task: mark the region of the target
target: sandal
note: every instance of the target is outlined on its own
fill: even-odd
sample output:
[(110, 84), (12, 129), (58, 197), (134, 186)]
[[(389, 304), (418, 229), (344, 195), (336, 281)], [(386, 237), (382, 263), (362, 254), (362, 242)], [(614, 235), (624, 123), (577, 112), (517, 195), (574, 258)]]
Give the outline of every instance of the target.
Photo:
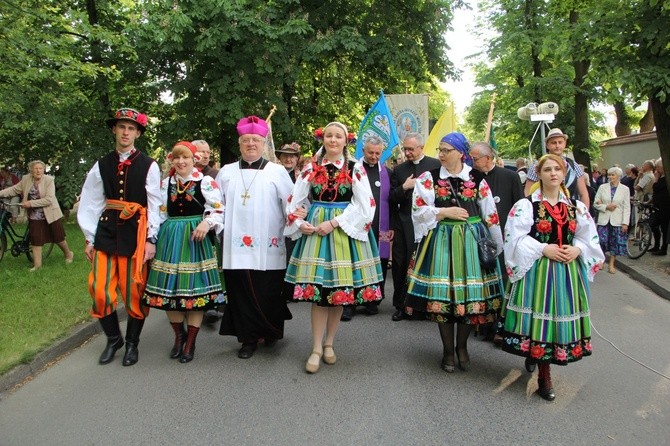
[[(305, 371), (312, 374), (315, 373), (319, 370), (322, 353), (317, 351), (313, 351), (307, 361), (305, 365)], [(309, 361), (316, 355), (317, 359), (316, 363)]]
[(324, 345), (323, 348), (323, 359), (325, 363), (330, 365), (335, 364), (337, 358), (332, 345)]

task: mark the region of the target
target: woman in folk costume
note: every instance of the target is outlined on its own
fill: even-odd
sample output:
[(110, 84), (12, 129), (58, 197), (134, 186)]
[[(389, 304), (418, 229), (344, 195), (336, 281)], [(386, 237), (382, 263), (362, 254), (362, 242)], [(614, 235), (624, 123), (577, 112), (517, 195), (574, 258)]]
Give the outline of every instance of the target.
[[(168, 176), (161, 183), (162, 204), (160, 208), (161, 223), (156, 248), (156, 255), (151, 264), (143, 302), (152, 307), (165, 310), (175, 334), (174, 345), (169, 356), (185, 364), (193, 359), (196, 339), (205, 311), (223, 302), (225, 297), (218, 269), (214, 246), (208, 235), (211, 229), (219, 233), (223, 227), (223, 212), (221, 192), (214, 178), (204, 175), (194, 165), (197, 149), (191, 142), (184, 141), (176, 143), (168, 157), (173, 167)], [(187, 330), (183, 325), (185, 320), (187, 324)]]
[[(442, 138), (439, 147), (440, 168), (425, 172), (417, 178), (413, 194), (412, 217), (418, 247), (411, 261), (408, 277), (407, 306), (426, 312), (428, 319), (437, 322), (443, 345), (442, 369), (451, 374), (455, 369), (455, 358), (461, 370), (467, 370), (470, 360), (467, 348), (467, 340), (473, 325), (495, 321), (502, 305), (503, 293), (500, 265), (496, 262), (494, 267), (486, 269), (481, 266), (477, 244), (477, 240), (490, 235), (497, 244), (497, 255), (502, 251), (502, 234), (494, 200), (482, 173), (472, 169), (468, 142), (462, 133), (453, 132)], [(454, 343), (454, 325), (456, 325), (456, 347)]]
[(531, 195), (518, 201), (511, 210), (505, 228), (505, 255), (511, 287), (505, 301), (502, 318), (503, 351), (526, 357), (526, 368), (530, 371), (538, 363), (538, 394), (551, 402), (555, 397), (550, 375), (550, 364), (566, 365), (592, 353), (589, 302), (590, 291), (589, 285), (604, 260), (594, 222), (582, 201), (570, 200), (563, 182), (566, 174), (566, 162), (559, 156), (549, 154), (542, 157), (537, 164), (536, 170), (540, 186)]
[[(321, 356), (326, 364), (333, 364), (337, 361), (333, 345), (344, 305), (358, 305), (378, 301), (382, 298), (380, 285), (382, 274), (377, 245), (371, 231), (375, 202), (365, 172), (360, 163), (349, 159), (346, 146), (351, 137), (344, 125), (338, 122), (331, 122), (321, 131), (317, 129), (317, 137), (323, 136), (323, 146), (316, 154), (314, 160), (303, 169), (297, 179), (287, 207), (288, 219), (285, 235), (298, 240), (291, 256), (285, 279), (292, 300), (311, 302), (312, 350), (305, 367), (307, 372), (314, 373), (319, 369)], [(303, 219), (295, 214), (302, 208), (307, 209), (307, 216)]]

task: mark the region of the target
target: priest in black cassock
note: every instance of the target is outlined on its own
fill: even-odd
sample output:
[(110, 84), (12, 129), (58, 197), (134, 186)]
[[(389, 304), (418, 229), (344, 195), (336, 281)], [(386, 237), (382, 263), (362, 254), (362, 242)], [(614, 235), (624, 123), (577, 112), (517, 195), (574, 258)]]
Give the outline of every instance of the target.
[[(472, 144), (469, 153), (473, 161), (473, 167), (480, 172), (484, 173), (486, 182), (489, 186), (495, 202), (503, 234), (508, 215), (514, 204), (519, 200), (524, 197), (523, 188), (519, 175), (514, 171), (495, 165), (496, 154), (490, 145), (485, 142), (477, 142)], [(499, 339), (495, 339), (492, 327), (488, 324), (478, 328), (486, 340), (492, 340), (497, 343)], [(503, 282), (507, 285), (508, 277), (506, 268), (502, 267), (501, 270)], [(505, 265), (504, 252), (500, 254), (499, 260), (501, 265)]]
[(422, 135), (418, 133), (408, 133), (403, 140), (402, 148), (406, 161), (394, 168), (391, 178), (391, 188), (390, 201), (393, 223), (394, 241), (392, 245), (392, 270), (394, 286), (393, 304), (396, 309), (392, 317), (392, 321), (399, 321), (410, 316), (404, 312), (404, 306), (408, 266), (416, 245), (412, 217), (412, 196), (415, 180), (423, 172), (440, 168), (441, 164), (437, 159), (424, 155), (424, 140)]
[(222, 166), (216, 180), (222, 192), (225, 209), (222, 264), (228, 296), (219, 334), (235, 336), (242, 345), (238, 353), (238, 358), (247, 359), (253, 356), (260, 339), (264, 341), (265, 346), (273, 346), (278, 339), (283, 339), (284, 321), (292, 317), (282, 296), (284, 276), (286, 268), (286, 248), (283, 232), (286, 222), (286, 207), (293, 185), (285, 167), (262, 158), (269, 126), (264, 120), (255, 116), (250, 116), (240, 120), (237, 125), (241, 157), (239, 161)]
[[(378, 245), (383, 277), (381, 284), (382, 296), (385, 297), (384, 289), (390, 255), (390, 249), (393, 236), (389, 198), (391, 186), (390, 180), (391, 170), (379, 162), (385, 147), (383, 140), (374, 134), (366, 139), (363, 149), (362, 165), (366, 173), (376, 205), (371, 228), (373, 232)], [(355, 313), (355, 305), (344, 306), (341, 321), (350, 321)], [(379, 302), (372, 302), (365, 305), (365, 311), (367, 315), (377, 315)]]

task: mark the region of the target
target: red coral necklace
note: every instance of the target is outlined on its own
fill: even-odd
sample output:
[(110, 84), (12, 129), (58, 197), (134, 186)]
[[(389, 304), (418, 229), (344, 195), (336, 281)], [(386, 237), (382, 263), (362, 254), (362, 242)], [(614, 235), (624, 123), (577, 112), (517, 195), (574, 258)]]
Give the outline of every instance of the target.
[(567, 223), (568, 217), (568, 212), (567, 207), (563, 202), (558, 202), (554, 207), (547, 201), (543, 199), (542, 204), (547, 212), (557, 224), (558, 239), (558, 243), (559, 247), (562, 247), (563, 240), (562, 233), (563, 226)]

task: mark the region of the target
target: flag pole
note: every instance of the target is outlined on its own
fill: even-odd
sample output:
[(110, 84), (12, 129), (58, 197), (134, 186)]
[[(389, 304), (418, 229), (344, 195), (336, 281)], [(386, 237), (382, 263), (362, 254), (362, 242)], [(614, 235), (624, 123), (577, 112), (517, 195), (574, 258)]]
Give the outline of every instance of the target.
[(490, 142), (490, 133), (491, 129), (494, 110), (495, 106), (496, 94), (494, 91), (491, 98), (490, 107), (489, 111), (486, 125), (485, 142), (488, 143)]
[(270, 122), (273, 115), (276, 111), (276, 105), (273, 104), (266, 119), (265, 118), (266, 122)]
[(271, 119), (274, 114), (276, 110), (276, 105), (273, 104), (270, 109), (268, 116), (265, 120), (270, 128), (270, 132), (268, 136), (269, 138), (266, 140), (265, 155), (268, 160), (274, 162), (278, 162), (275, 154), (275, 150), (273, 137), (271, 129)]

